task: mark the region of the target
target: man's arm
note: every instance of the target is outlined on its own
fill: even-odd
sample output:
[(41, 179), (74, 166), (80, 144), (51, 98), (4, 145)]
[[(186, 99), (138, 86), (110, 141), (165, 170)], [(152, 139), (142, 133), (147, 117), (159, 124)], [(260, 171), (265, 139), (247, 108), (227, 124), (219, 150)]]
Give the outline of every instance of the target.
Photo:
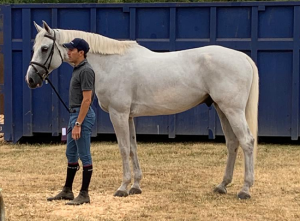
[[(88, 90), (90, 91), (83, 91), (83, 99), (81, 105), (80, 110), (77, 120), (77, 123), (78, 121), (81, 125), (84, 120), (89, 109), (91, 103), (92, 91), (93, 90)], [(72, 131), (72, 137), (74, 140), (78, 140), (80, 138), (81, 132), (81, 126), (75, 126)]]

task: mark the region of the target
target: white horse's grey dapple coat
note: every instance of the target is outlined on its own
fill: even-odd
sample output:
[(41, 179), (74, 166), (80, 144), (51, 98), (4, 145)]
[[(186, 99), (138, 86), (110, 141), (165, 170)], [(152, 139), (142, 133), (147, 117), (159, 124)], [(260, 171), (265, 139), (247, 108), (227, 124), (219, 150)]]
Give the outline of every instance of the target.
[(88, 42), (91, 48), (87, 58), (89, 62), (94, 68), (96, 76), (96, 95), (102, 109), (108, 112), (116, 134), (123, 163), (123, 181), (114, 196), (128, 196), (127, 187), (131, 183), (130, 156), (133, 164), (134, 182), (128, 194), (141, 194), (140, 182), (142, 175), (138, 160), (135, 128), (133, 118), (141, 116), (167, 115), (182, 112), (202, 103), (214, 104), (221, 121), (226, 140), (228, 151), (227, 167), (222, 182), (216, 187), (215, 192), (226, 193), (226, 187), (232, 180), (238, 146), (242, 147), (244, 154), (245, 168), (244, 185), (238, 194), (239, 198), (245, 199), (250, 197), (249, 190), (254, 181), (254, 159), (257, 142), (258, 92), (258, 70), (253, 61), (244, 53), (218, 46), (211, 46), (175, 52), (163, 53), (155, 53), (141, 46), (134, 41), (119, 41), (107, 38), (97, 34), (70, 30), (52, 29), (43, 21), (43, 28), (34, 23), (38, 32), (35, 41), (33, 58), (26, 75), (26, 81), (30, 88), (36, 88), (42, 86), (43, 81), (50, 72), (60, 66), (63, 61), (68, 62), (67, 50), (61, 45), (70, 41), (76, 37), (83, 38)]

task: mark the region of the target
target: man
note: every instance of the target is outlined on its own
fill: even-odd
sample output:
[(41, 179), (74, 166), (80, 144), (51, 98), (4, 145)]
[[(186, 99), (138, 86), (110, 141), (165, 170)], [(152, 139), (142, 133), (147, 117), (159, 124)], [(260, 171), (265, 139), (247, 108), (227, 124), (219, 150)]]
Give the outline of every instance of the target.
[[(68, 128), (67, 143), (66, 154), (68, 162), (66, 181), (62, 191), (55, 196), (47, 199), (48, 201), (57, 200), (72, 200), (65, 204), (67, 205), (78, 205), (86, 203), (90, 203), (90, 199), (88, 191), (93, 169), (90, 148), (90, 139), (91, 131), (95, 121), (95, 114), (93, 110), (90, 106), (93, 100), (95, 91), (95, 74), (90, 64), (87, 62), (86, 57), (89, 50), (89, 45), (84, 39), (76, 38), (69, 43), (64, 44), (64, 47), (68, 49), (69, 62), (75, 65), (74, 67), (69, 90), (69, 96), (70, 116)], [(75, 175), (79, 169), (78, 156), (82, 163), (83, 167), (82, 186), (79, 194), (74, 200), (74, 195), (72, 191), (72, 186)]]

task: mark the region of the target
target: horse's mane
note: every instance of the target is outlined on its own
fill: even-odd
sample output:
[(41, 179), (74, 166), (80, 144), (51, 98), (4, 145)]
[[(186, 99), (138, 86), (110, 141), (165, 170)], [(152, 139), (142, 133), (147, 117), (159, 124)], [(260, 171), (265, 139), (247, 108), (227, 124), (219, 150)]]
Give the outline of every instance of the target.
[[(57, 35), (60, 35), (57, 39), (59, 44), (63, 45), (61, 44), (67, 43), (71, 41), (75, 38), (82, 38), (86, 41), (87, 41), (90, 47), (90, 51), (88, 51), (92, 53), (109, 54), (122, 54), (126, 51), (125, 50), (132, 46), (137, 44), (137, 42), (135, 41), (121, 41), (102, 36), (98, 34), (81, 31), (76, 30), (72, 30), (54, 29)], [(37, 42), (39, 35), (37, 35), (36, 42)], [(43, 34), (42, 33), (41, 37), (45, 35)]]

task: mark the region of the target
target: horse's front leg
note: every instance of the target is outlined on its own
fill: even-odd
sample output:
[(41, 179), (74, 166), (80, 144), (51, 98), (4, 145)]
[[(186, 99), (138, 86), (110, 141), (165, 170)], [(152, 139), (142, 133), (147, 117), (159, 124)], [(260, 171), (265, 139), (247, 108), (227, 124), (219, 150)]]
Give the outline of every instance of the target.
[(130, 140), (129, 123), (128, 118), (129, 120), (129, 114), (120, 113), (114, 110), (109, 109), (109, 112), (110, 118), (114, 128), (116, 134), (120, 152), (122, 158), (123, 168), (123, 180), (121, 185), (113, 196), (124, 197), (128, 196), (127, 187), (131, 180), (131, 175), (129, 159), (130, 153)]
[(129, 192), (129, 194), (141, 194), (142, 192), (141, 188), (140, 187), (140, 181), (142, 178), (142, 173), (139, 164), (137, 152), (136, 134), (134, 122), (133, 118), (130, 117), (129, 120), (130, 139), (130, 154), (132, 161), (133, 168), (134, 174), (134, 183), (131, 188)]

